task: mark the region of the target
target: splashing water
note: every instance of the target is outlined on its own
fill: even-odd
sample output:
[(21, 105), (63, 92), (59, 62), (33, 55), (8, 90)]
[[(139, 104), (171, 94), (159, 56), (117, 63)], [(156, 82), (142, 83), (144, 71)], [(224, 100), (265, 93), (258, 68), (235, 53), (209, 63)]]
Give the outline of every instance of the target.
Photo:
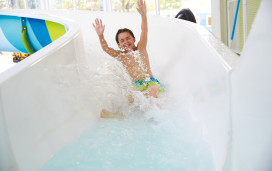
[[(131, 86), (131, 79), (122, 64), (113, 58), (108, 57), (104, 57), (96, 71), (91, 71), (87, 66), (79, 66), (85, 73), (83, 79), (78, 83), (69, 82), (69, 80), (62, 79), (61, 73), (57, 72), (56, 81), (60, 87), (66, 91), (71, 91), (79, 88), (81, 92), (77, 97), (82, 106), (86, 106), (90, 103), (94, 104), (98, 111), (105, 108), (113, 112), (122, 112), (126, 116), (124, 120), (112, 119), (99, 119), (97, 123), (83, 133), (77, 141), (61, 150), (57, 153), (40, 169), (41, 171), (64, 170), (74, 170), (78, 171), (83, 170), (167, 170), (210, 171), (214, 170), (210, 152), (207, 145), (201, 138), (201, 134), (195, 125), (191, 121), (189, 114), (185, 109), (178, 108), (165, 93), (160, 94), (158, 99), (152, 98), (146, 98), (143, 92), (137, 91)], [(128, 104), (128, 95), (132, 95), (134, 99), (134, 104)], [(77, 66), (72, 66), (68, 65), (63, 67), (67, 67), (67, 73)], [(140, 58), (135, 60), (140, 62)], [(83, 100), (79, 97), (85, 97)], [(135, 58), (138, 57), (136, 53)]]
[[(133, 108), (138, 108), (145, 111), (149, 108), (151, 104), (157, 103), (158, 99), (146, 98), (145, 92), (140, 92), (133, 86), (132, 81), (127, 71), (120, 61), (117, 60), (106, 55), (106, 56), (98, 54), (99, 57), (104, 56), (104, 58), (99, 65), (99, 66), (91, 77), (90, 82), (92, 82), (92, 86), (91, 90), (100, 103), (99, 105), (101, 109), (106, 109), (114, 113), (122, 113), (126, 115), (132, 112), (128, 112)], [(145, 73), (146, 71), (138, 51), (134, 51), (129, 53), (135, 60), (139, 65), (139, 69)], [(134, 104), (129, 104), (128, 99), (129, 96), (132, 96), (134, 100)]]

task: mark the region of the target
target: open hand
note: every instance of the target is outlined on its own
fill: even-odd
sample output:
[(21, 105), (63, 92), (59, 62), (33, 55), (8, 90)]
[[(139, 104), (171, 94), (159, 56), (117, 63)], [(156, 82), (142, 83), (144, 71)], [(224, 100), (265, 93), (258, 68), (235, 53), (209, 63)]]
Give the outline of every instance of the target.
[(146, 7), (145, 0), (137, 0), (138, 7), (137, 10), (141, 15), (146, 15)]
[(95, 25), (93, 22), (92, 24), (96, 31), (96, 32), (98, 35), (99, 36), (103, 35), (105, 27), (106, 26), (102, 24), (102, 20), (97, 18), (95, 20)]

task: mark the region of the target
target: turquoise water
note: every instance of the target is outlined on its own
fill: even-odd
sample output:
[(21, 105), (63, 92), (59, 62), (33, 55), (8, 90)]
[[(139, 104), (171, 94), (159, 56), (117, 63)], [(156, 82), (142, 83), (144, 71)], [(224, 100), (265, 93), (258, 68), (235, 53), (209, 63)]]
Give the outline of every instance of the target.
[(209, 149), (206, 143), (201, 140), (200, 132), (195, 125), (190, 122), (190, 118), (180, 111), (161, 111), (157, 109), (143, 114), (137, 114), (121, 120), (117, 119), (99, 119), (96, 124), (84, 132), (76, 142), (62, 149), (51, 158), (40, 171), (64, 171), (103, 170), (168, 170), (191, 171), (213, 171), (214, 169)]

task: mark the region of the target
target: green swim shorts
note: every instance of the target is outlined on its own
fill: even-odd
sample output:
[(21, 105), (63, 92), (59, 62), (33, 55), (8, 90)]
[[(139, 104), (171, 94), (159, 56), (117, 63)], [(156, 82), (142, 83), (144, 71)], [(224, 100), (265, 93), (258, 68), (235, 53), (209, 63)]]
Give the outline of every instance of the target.
[(162, 87), (160, 82), (156, 79), (152, 77), (151, 78), (147, 78), (142, 80), (138, 80), (134, 82), (135, 87), (140, 91), (144, 91), (148, 89), (146, 88), (150, 85), (155, 84), (159, 86), (159, 92), (162, 92)]

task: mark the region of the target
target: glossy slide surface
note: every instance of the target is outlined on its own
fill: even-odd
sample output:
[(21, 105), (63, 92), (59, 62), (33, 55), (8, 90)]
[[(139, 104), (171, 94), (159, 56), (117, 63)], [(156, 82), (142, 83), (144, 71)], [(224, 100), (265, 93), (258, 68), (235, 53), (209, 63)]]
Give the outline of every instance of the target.
[[(76, 65), (80, 63), (86, 63), (82, 39), (78, 25), (71, 21), (43, 14), (29, 14), (24, 11), (17, 12), (11, 11), (1, 12), (1, 15), (27, 17), (61, 23), (65, 23), (69, 29), (67, 33), (21, 62), (2, 73), (0, 77), (1, 104), (0, 119), (1, 124), (0, 133), (1, 138), (0, 143), (0, 170), (37, 170), (49, 159), (51, 155), (80, 134), (80, 132), (90, 125), (94, 120), (90, 114), (86, 120), (84, 113), (76, 110), (85, 110), (73, 104), (77, 104), (75, 92), (67, 90), (65, 87), (61, 86), (63, 82), (67, 81), (80, 82), (80, 69)], [(22, 36), (18, 36), (19, 42)]]

